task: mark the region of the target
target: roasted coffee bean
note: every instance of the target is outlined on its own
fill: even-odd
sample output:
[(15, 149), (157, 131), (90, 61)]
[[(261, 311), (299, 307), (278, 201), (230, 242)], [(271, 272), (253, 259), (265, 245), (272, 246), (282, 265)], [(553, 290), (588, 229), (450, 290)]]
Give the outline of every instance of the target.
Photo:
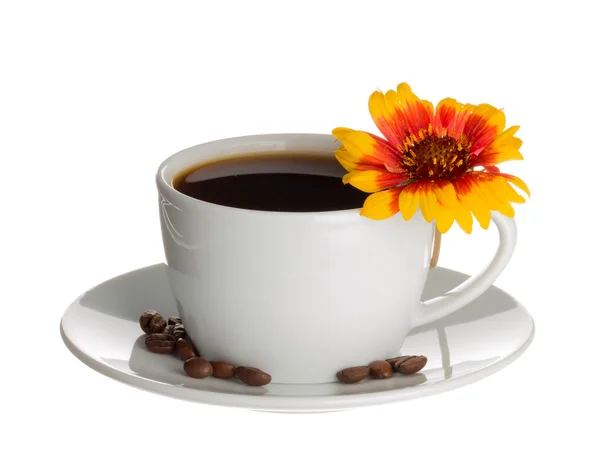
[(176, 339), (183, 338), (185, 335), (185, 330), (182, 324), (170, 324), (172, 325), (167, 325), (161, 333), (173, 335)]
[(395, 369), (399, 372), (405, 375), (409, 375), (414, 374), (418, 372), (424, 368), (427, 363), (427, 357), (420, 355), (422, 356), (412, 356), (402, 357), (406, 359), (398, 360), (395, 364)]
[(370, 374), (372, 378), (379, 379), (384, 379), (392, 377), (393, 373), (393, 368), (387, 361), (379, 360), (373, 362), (369, 364)]
[(154, 353), (165, 354), (170, 354), (173, 350), (176, 342), (175, 338), (171, 335), (159, 333), (155, 333), (146, 336), (145, 341), (146, 346), (148, 350)]
[(186, 334), (183, 324), (175, 324), (173, 330), (173, 335), (176, 339), (183, 338)]
[(169, 316), (167, 324), (169, 325), (182, 324), (182, 319), (176, 316)]
[(165, 327), (166, 323), (162, 316), (158, 312), (154, 310), (145, 310), (141, 315), (139, 319), (139, 323), (141, 328), (146, 334), (161, 333)]
[(336, 374), (337, 377), (340, 382), (348, 384), (360, 382), (368, 376), (370, 372), (370, 368), (365, 366), (358, 366), (344, 369)]
[(194, 357), (184, 362), (184, 370), (187, 375), (191, 377), (202, 379), (209, 377), (213, 372), (213, 368), (210, 362), (200, 357)]
[(397, 363), (399, 367), (399, 364), (413, 356), (409, 355), (408, 356), (404, 356), (396, 357), (391, 359), (385, 360), (391, 365), (394, 370), (397, 370)]
[(387, 362), (394, 368), (396, 362), (402, 360), (409, 358), (409, 356), (399, 356), (401, 357), (396, 357), (388, 359), (386, 359), (386, 363)]
[(247, 384), (251, 386), (262, 386), (270, 383), (271, 379), (270, 375), (256, 368), (250, 367), (244, 367), (240, 366), (235, 369), (235, 373), (240, 380)]
[(176, 341), (176, 349), (179, 356), (181, 360), (186, 361), (191, 358), (199, 356), (197, 352), (189, 341), (183, 338), (181, 338)]
[(235, 374), (235, 370), (234, 365), (226, 362), (218, 361), (211, 361), (213, 368), (213, 376), (217, 378), (232, 378)]

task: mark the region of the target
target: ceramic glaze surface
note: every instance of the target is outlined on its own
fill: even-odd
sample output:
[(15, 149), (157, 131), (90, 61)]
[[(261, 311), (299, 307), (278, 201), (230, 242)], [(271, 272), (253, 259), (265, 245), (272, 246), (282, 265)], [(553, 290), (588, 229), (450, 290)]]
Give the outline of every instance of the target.
[[(93, 369), (122, 382), (157, 393), (191, 401), (269, 411), (302, 412), (330, 411), (411, 399), (447, 391), (483, 378), (506, 366), (525, 350), (533, 338), (534, 328), (533, 320), (523, 306), (505, 292), (495, 287), (490, 288), (471, 304), (448, 316), (412, 330), (401, 347), (397, 345), (396, 352), (402, 354), (425, 354), (429, 362), (422, 372), (411, 376), (396, 375), (386, 380), (365, 380), (352, 386), (339, 383), (307, 384), (272, 384), (262, 387), (249, 387), (239, 381), (210, 378), (199, 380), (187, 377), (183, 371), (183, 363), (176, 356), (152, 354), (145, 349), (143, 335), (138, 323), (140, 312), (153, 307), (165, 316), (177, 315), (177, 307), (171, 293), (165, 265), (159, 264), (122, 275), (91, 289), (74, 301), (64, 313), (61, 323), (61, 332), (66, 345), (76, 356)], [(440, 295), (468, 279), (467, 275), (439, 267), (429, 271), (423, 295), (423, 299)]]
[(230, 361), (259, 368), (271, 374), (275, 383), (315, 383), (335, 381), (335, 373), (344, 368), (395, 356), (411, 328), (428, 323), (452, 312), (472, 301), (492, 284), (509, 260), (516, 241), (516, 233), (513, 220), (494, 214), (494, 220), (500, 232), (500, 247), (490, 266), (478, 277), (425, 305), (420, 302), (429, 267), (434, 229), (418, 212), (411, 221), (404, 221), (400, 214), (386, 220), (376, 221), (360, 216), (359, 210), (306, 213), (289, 213), (246, 210), (212, 204), (188, 197), (176, 191), (170, 184), (174, 176), (189, 166), (235, 156), (279, 152), (332, 155), (339, 144), (331, 135), (253, 135), (197, 145), (174, 155), (161, 164), (157, 176), (161, 225), (170, 285), (189, 335), (202, 354), (210, 359)]

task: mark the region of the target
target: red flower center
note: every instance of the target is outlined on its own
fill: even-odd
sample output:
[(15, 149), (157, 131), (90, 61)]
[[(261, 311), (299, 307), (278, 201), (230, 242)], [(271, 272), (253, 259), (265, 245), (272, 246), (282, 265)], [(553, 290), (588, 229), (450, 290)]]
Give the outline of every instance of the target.
[(448, 136), (441, 137), (433, 135), (430, 135), (409, 147), (404, 153), (402, 163), (410, 178), (414, 180), (451, 180), (462, 175), (469, 170), (469, 149), (452, 137)]

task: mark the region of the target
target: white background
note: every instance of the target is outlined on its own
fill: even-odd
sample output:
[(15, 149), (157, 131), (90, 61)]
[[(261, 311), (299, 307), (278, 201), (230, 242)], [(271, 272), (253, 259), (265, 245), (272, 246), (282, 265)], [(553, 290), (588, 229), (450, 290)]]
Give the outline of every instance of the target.
[[(0, 2), (0, 178), (2, 197), (2, 302), (5, 318), (0, 376), (2, 448), (59, 445), (64, 449), (151, 448), (179, 446), (198, 448), (434, 448), (544, 448), (552, 443), (570, 448), (597, 448), (598, 354), (597, 224), (599, 149), (598, 25), (592, 2), (449, 2), (351, 1), (143, 2), (102, 1)], [(448, 95), (470, 103), (487, 102), (505, 109), (508, 125), (519, 124), (525, 160), (502, 167), (528, 181), (532, 200), (516, 208), (520, 239), (513, 260), (496, 284), (517, 297), (535, 317), (538, 332), (530, 349), (512, 365), (489, 378), (455, 391), (408, 402), (340, 413), (309, 415), (267, 414), (187, 403), (134, 389), (92, 371), (67, 352), (58, 333), (62, 311), (83, 291), (112, 276), (163, 260), (154, 183), (155, 168), (168, 154), (205, 141), (237, 135), (276, 132), (327, 132), (338, 125), (373, 130), (366, 103), (372, 90), (394, 88), (398, 82), (408, 81), (418, 95), (435, 102)], [(490, 232), (475, 231), (470, 237), (457, 230), (444, 237), (440, 265), (472, 274), (490, 258), (497, 239), (492, 227)]]

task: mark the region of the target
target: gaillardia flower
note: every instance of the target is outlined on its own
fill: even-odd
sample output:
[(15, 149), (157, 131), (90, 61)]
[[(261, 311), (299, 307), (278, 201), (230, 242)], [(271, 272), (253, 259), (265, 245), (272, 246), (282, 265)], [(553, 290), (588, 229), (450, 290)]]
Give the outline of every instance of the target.
[(503, 111), (487, 104), (473, 105), (460, 103), (450, 97), (440, 101), (434, 111), (432, 103), (418, 98), (405, 82), (385, 93), (376, 90), (369, 99), (369, 110), (374, 121), (384, 138), (362, 131), (357, 131), (347, 128), (335, 128), (332, 133), (343, 144), (336, 152), (336, 158), (348, 172), (342, 181), (371, 194), (364, 203), (361, 214), (372, 219), (384, 219), (400, 212), (405, 220), (409, 220), (419, 207), (424, 218), (429, 222), (434, 220), (440, 233), (447, 232), (455, 220), (466, 233), (472, 233), (473, 214), (484, 230), (488, 228), (493, 210), (512, 218), (515, 212), (510, 203), (522, 203), (526, 200), (514, 190), (511, 183), (530, 195), (527, 185), (520, 178), (500, 172), (496, 165), (506, 161), (524, 159), (519, 150), (523, 141), (514, 136), (519, 127), (515, 126), (505, 129), (505, 116)]

